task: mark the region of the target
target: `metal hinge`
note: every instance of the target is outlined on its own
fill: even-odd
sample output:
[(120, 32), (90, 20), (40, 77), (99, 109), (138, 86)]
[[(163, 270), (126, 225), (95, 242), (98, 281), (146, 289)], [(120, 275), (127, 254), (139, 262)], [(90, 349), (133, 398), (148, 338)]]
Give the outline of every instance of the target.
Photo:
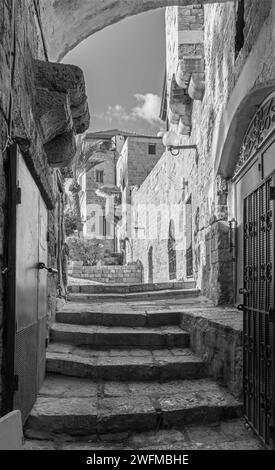
[(14, 391), (18, 391), (19, 389), (19, 376), (17, 375), (15, 375), (13, 379), (13, 389)]
[(273, 201), (275, 200), (275, 186), (271, 186), (270, 189), (270, 200)]
[(22, 201), (21, 196), (22, 194), (21, 187), (17, 187), (16, 196), (16, 202), (17, 204), (21, 204)]

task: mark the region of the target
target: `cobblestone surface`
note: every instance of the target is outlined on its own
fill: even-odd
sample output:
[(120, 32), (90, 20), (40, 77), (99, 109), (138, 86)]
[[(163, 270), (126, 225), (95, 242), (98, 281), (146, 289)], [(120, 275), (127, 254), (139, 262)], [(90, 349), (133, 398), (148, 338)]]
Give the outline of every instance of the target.
[(243, 314), (236, 309), (228, 307), (214, 307), (212, 302), (202, 296), (195, 298), (170, 298), (166, 299), (142, 300), (130, 301), (126, 299), (120, 302), (96, 301), (88, 304), (80, 301), (66, 304), (61, 312), (72, 312), (109, 313), (130, 314), (128, 313), (142, 314), (162, 312), (172, 312), (187, 313), (195, 317), (199, 317), (204, 318), (216, 324), (227, 326), (235, 330), (241, 331), (243, 326)]
[[(79, 278), (75, 278), (70, 276), (68, 277), (69, 285), (74, 286), (83, 285), (83, 279)], [(103, 285), (102, 283), (94, 281), (89, 280), (85, 280), (85, 285)]]
[(97, 434), (113, 433), (131, 431), (135, 432), (156, 429), (160, 426), (163, 429), (204, 422), (214, 422), (220, 419), (237, 418), (241, 413), (241, 403), (216, 383), (208, 379), (187, 380), (164, 382), (152, 381), (143, 382), (95, 381), (51, 375), (47, 377), (26, 425), (25, 435), (34, 439), (38, 431), (46, 439), (53, 433), (64, 433), (84, 436), (91, 432)]
[(234, 420), (229, 422), (215, 423), (210, 425), (200, 426), (188, 426), (178, 430), (165, 430), (140, 433), (119, 433), (112, 435), (104, 435), (99, 438), (95, 435), (91, 436), (86, 436), (82, 439), (63, 435), (53, 440), (39, 440), (38, 438), (25, 441), (25, 450), (82, 450), (86, 451), (97, 450), (107, 451), (108, 450), (263, 450), (263, 446), (253, 432), (247, 428), (243, 420)]

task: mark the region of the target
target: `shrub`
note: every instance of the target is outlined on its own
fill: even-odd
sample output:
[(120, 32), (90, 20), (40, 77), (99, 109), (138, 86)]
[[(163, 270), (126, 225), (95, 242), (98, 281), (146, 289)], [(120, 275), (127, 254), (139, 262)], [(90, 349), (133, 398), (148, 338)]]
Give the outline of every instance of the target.
[(95, 265), (101, 257), (102, 253), (101, 249), (100, 244), (96, 242), (92, 242), (91, 240), (86, 240), (76, 237), (72, 236), (67, 238), (66, 242), (68, 246), (69, 258), (73, 261), (82, 261), (84, 266), (91, 266)]
[(78, 229), (78, 219), (76, 214), (74, 210), (73, 210), (70, 209), (66, 211), (64, 215), (65, 227), (65, 232), (67, 237), (69, 237), (75, 233)]

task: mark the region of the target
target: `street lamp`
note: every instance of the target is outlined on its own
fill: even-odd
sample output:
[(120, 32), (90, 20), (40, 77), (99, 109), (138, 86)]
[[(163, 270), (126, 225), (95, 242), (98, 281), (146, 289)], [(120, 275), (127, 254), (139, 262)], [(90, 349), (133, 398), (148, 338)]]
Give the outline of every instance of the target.
[(174, 156), (178, 156), (180, 152), (180, 150), (195, 150), (196, 152), (196, 162), (198, 159), (198, 152), (197, 145), (195, 144), (181, 144), (181, 136), (176, 133), (172, 131), (169, 131), (163, 134), (162, 135), (163, 139), (163, 143), (164, 145), (170, 153)]

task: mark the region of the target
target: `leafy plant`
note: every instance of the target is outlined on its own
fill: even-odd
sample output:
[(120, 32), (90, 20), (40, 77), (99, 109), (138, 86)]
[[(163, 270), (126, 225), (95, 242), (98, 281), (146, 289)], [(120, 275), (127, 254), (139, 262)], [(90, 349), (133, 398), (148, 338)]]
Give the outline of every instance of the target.
[(82, 261), (84, 266), (92, 266), (96, 265), (98, 261), (102, 258), (102, 245), (98, 242), (94, 242), (90, 240), (86, 240), (75, 236), (71, 236), (67, 238), (66, 242), (68, 246), (69, 258), (73, 261)]
[(64, 215), (65, 229), (66, 236), (69, 237), (73, 235), (78, 229), (78, 217), (74, 209), (67, 209)]

